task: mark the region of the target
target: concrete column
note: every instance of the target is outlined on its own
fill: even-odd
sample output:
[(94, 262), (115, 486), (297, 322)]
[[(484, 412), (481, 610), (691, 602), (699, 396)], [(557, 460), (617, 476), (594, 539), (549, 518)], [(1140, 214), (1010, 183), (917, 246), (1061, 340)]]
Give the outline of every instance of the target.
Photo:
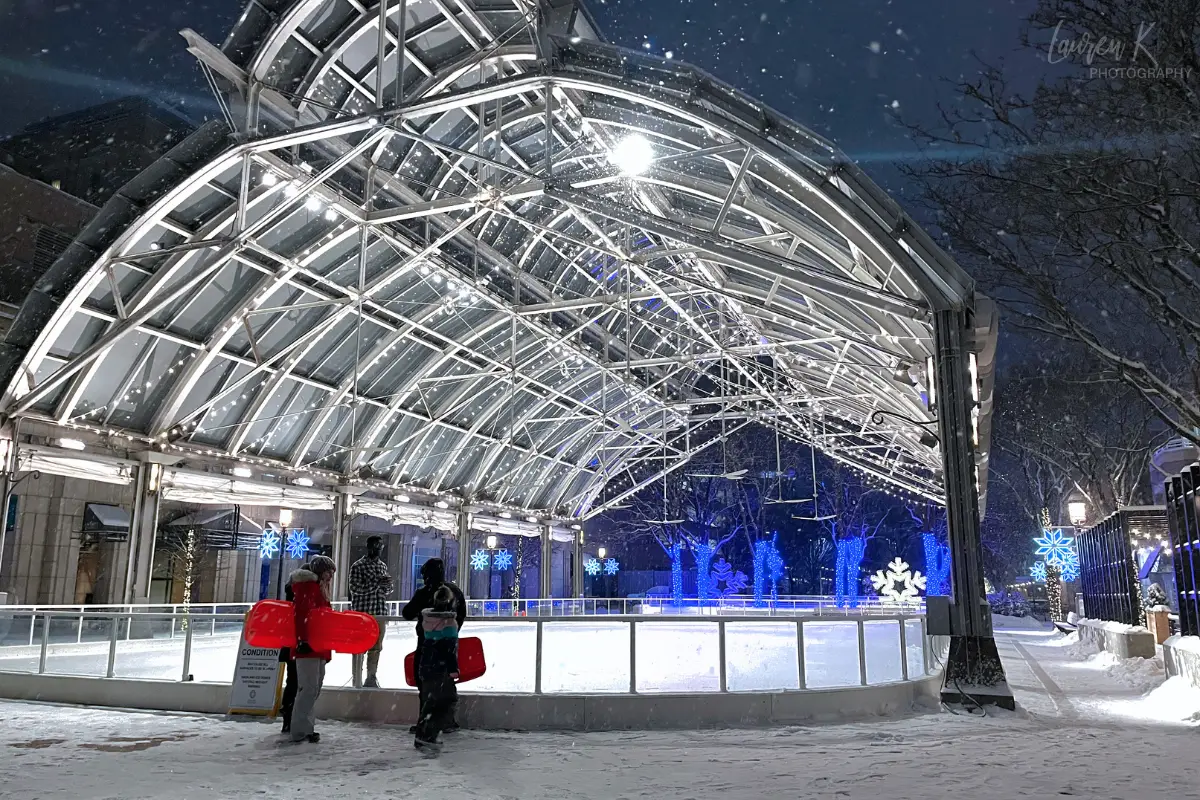
[(350, 546), (353, 516), (353, 506), (354, 496), (345, 492), (339, 492), (335, 501), (334, 516), (333, 554), (336, 567), (334, 582), (334, 600), (348, 599), (348, 575), (350, 564)]
[(470, 597), (470, 519), (469, 512), (461, 511), (458, 514), (458, 528), (457, 532), (458, 548), (457, 582), (465, 597)]
[(552, 597), (552, 525), (546, 523), (541, 532), (541, 555), (539, 563), (539, 576), (540, 582), (539, 597), (544, 599)]
[(572, 558), (572, 585), (573, 597), (580, 598), (584, 597), (584, 570), (583, 566), (584, 556), (583, 550), (584, 540), (584, 535), (582, 530), (577, 532), (574, 540)]
[(134, 487), (133, 512), (131, 516), (129, 558), (126, 565), (124, 599), (125, 604), (145, 603), (149, 601), (154, 560), (160, 503), (159, 488), (162, 466), (157, 464), (145, 463), (138, 467)]

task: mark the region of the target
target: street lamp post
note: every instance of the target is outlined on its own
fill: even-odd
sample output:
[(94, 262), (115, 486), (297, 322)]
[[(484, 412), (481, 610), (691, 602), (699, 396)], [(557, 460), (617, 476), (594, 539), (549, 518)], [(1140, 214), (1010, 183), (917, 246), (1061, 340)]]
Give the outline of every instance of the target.
[(278, 556), (279, 560), (277, 573), (276, 590), (276, 599), (283, 599), (283, 574), (288, 541), (288, 525), (290, 525), (293, 517), (291, 509), (280, 509), (279, 515), (280, 535), (279, 551)]

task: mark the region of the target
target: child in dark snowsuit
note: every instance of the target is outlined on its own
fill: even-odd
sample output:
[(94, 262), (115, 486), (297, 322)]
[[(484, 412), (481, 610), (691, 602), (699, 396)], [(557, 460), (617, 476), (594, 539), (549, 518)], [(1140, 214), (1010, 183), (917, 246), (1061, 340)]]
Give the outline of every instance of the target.
[(454, 594), (448, 586), (441, 586), (434, 595), (432, 608), (422, 610), (421, 617), (424, 646), (419, 666), (419, 679), (425, 695), (415, 735), (415, 746), (419, 748), (437, 746), (439, 733), (450, 723), (453, 706), (457, 699), (456, 680), (459, 674), (457, 657), (458, 631)]

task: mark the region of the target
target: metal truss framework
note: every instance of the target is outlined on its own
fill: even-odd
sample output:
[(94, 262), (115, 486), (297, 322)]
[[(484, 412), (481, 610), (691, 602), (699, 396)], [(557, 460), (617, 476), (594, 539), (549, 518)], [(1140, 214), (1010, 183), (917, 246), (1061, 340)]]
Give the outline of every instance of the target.
[[(128, 432), (167, 445), (444, 494), (562, 516), (591, 516), (720, 439), (718, 433), (752, 421), (768, 425), (909, 491), (942, 501), (941, 454), (914, 428), (873, 425), (874, 411), (930, 421), (921, 387), (933, 348), (933, 311), (972, 303), (972, 282), (830, 143), (689, 66), (617, 49), (603, 42), (583, 10), (562, 0), (393, 0), (367, 7), (354, 0), (253, 2), (221, 51), (186, 31), (192, 53), (225, 82), (239, 141), (156, 200), (103, 251), (38, 337), (2, 400), (6, 414)], [(649, 149), (651, 161), (634, 175), (613, 154), (632, 136)]]

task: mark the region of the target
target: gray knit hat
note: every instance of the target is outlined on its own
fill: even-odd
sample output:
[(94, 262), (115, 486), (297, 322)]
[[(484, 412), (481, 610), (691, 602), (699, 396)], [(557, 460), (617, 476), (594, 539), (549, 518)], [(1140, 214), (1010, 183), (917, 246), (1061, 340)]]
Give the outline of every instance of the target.
[(309, 570), (319, 576), (326, 571), (336, 571), (336, 564), (332, 558), (322, 555), (317, 555), (310, 559), (308, 566)]

